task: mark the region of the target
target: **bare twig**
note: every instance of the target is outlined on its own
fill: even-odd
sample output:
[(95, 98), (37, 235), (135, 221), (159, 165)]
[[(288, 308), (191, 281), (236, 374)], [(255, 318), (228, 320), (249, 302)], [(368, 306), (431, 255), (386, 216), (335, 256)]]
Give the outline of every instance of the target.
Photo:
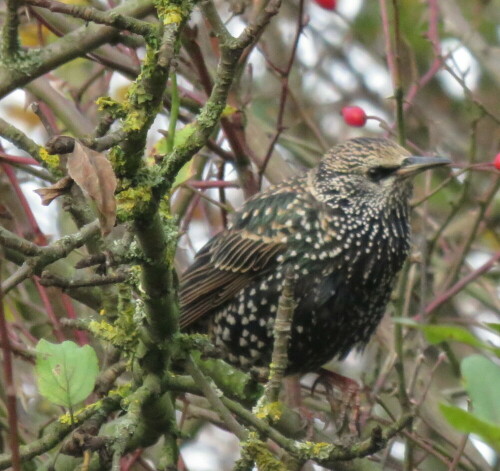
[(88, 21), (112, 27), (123, 30), (127, 30), (139, 35), (146, 36), (150, 35), (153, 30), (153, 25), (144, 21), (135, 19), (134, 17), (118, 14), (111, 14), (108, 12), (103, 12), (94, 8), (87, 6), (74, 5), (61, 3), (55, 0), (26, 0), (27, 4), (38, 7), (45, 8), (53, 12), (61, 13)]
[(284, 70), (277, 70), (280, 76), (281, 82), (281, 88), (280, 101), (278, 110), (278, 114), (276, 122), (276, 130), (273, 136), (260, 166), (259, 173), (259, 188), (262, 184), (262, 179), (276, 144), (281, 134), (285, 129), (284, 122), (285, 108), (289, 92), (289, 79), (295, 60), (299, 41), (305, 25), (304, 16), (304, 0), (300, 0), (297, 18), (297, 26), (295, 36), (287, 65)]
[(204, 395), (213, 407), (218, 413), (230, 431), (236, 435), (241, 440), (245, 440), (247, 437), (247, 432), (234, 418), (221, 400), (220, 396), (210, 384), (193, 360), (189, 357), (186, 362), (186, 369), (202, 390)]
[(48, 246), (40, 248), (40, 253), (28, 260), (12, 275), (2, 284), (3, 293), (5, 293), (30, 276), (38, 273), (46, 266), (54, 262), (67, 256), (73, 250), (81, 246), (90, 238), (99, 232), (99, 221), (96, 220), (84, 227), (77, 233), (65, 237)]
[(427, 316), (436, 310), (436, 309), (462, 290), (467, 285), (483, 274), (487, 272), (497, 264), (500, 259), (500, 250), (490, 258), (491, 259), (458, 281), (456, 283), (443, 293), (439, 295), (430, 303), (426, 307), (422, 315)]
[(57, 276), (49, 272), (43, 272), (40, 280), (41, 286), (56, 286), (65, 289), (94, 286), (101, 286), (125, 282), (128, 276), (126, 273), (118, 273), (106, 275), (95, 275), (85, 279), (70, 279)]
[(489, 72), (498, 85), (500, 82), (500, 51), (496, 48), (486, 42), (477, 29), (473, 29), (470, 24), (463, 15), (458, 4), (451, 0), (439, 0), (439, 7), (445, 20), (444, 22), (446, 30), (456, 36), (471, 50), (474, 55)]
[[(5, 316), (4, 307), (4, 295), (0, 286), (0, 334), (1, 348), (3, 356), (3, 368), (4, 384), (6, 400), (7, 416), (9, 428), (9, 444), (12, 456), (12, 469), (15, 471), (21, 471), (21, 462), (19, 450), (19, 445), (16, 390), (13, 375), (12, 354), (8, 326)], [(0, 269), (2, 268), (0, 258)]]
[(295, 303), (293, 295), (294, 291), (294, 278), (293, 269), (289, 266), (286, 271), (281, 295), (279, 299), (277, 313), (274, 325), (274, 343), (270, 367), (269, 379), (265, 391), (267, 402), (272, 403), (277, 401), (279, 396), (282, 380), (284, 376), (288, 362), (288, 347), (291, 334), (291, 325)]
[[(4, 96), (15, 89), (23, 86), (47, 72), (104, 44), (117, 36), (119, 30), (105, 26), (92, 24), (84, 25), (47, 46), (37, 51), (37, 61), (30, 60), (26, 67), (20, 67), (17, 63), (14, 68), (6, 64), (0, 64), (0, 97)], [(109, 14), (115, 14), (135, 16), (143, 16), (153, 11), (153, 2), (148, 0), (144, 1), (135, 0), (128, 2), (113, 9)], [(18, 3), (12, 0), (13, 5)]]

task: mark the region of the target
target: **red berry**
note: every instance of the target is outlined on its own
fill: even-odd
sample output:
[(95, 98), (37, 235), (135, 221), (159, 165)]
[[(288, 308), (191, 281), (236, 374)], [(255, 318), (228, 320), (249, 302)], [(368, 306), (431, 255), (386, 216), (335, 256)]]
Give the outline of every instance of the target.
[(493, 162), (494, 167), (498, 170), (500, 170), (500, 153), (498, 153), (495, 157), (494, 161)]
[(345, 121), (349, 126), (358, 127), (363, 127), (367, 120), (367, 116), (364, 110), (357, 106), (350, 106), (342, 108), (342, 115)]
[(335, 10), (337, 5), (337, 1), (335, 0), (314, 0), (316, 4), (325, 9), (330, 11)]

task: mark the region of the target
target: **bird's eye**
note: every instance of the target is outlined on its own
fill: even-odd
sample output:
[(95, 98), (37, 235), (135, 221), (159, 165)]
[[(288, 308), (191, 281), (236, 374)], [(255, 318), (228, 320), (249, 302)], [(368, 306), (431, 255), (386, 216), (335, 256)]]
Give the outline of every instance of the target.
[(377, 182), (378, 182), (394, 173), (399, 167), (373, 167), (368, 170), (368, 176), (372, 181)]

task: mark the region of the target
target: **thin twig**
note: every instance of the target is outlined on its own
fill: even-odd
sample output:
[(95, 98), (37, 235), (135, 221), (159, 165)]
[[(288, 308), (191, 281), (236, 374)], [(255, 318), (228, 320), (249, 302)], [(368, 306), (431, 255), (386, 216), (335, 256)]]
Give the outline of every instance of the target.
[(58, 276), (49, 272), (43, 272), (40, 280), (41, 286), (54, 286), (66, 289), (94, 286), (102, 286), (119, 283), (126, 281), (129, 276), (125, 273), (119, 273), (104, 275), (95, 275), (85, 279), (72, 279)]
[(488, 272), (500, 259), (500, 250), (490, 258), (491, 259), (458, 281), (456, 283), (443, 293), (437, 296), (432, 302), (428, 304), (424, 311), (421, 315), (428, 316), (440, 306), (462, 290), (465, 286), (473, 281), (484, 273)]
[(95, 23), (113, 27), (118, 29), (127, 30), (139, 35), (146, 36), (152, 34), (154, 26), (149, 23), (132, 17), (114, 13), (104, 12), (88, 6), (82, 6), (78, 5), (66, 4), (53, 0), (26, 0), (26, 3), (35, 7), (45, 8), (53, 12), (61, 13)]
[(287, 65), (285, 69), (279, 71), (281, 82), (281, 90), (275, 134), (272, 138), (259, 170), (259, 186), (261, 188), (263, 176), (273, 152), (275, 146), (282, 132), (286, 129), (283, 123), (285, 112), (285, 108), (289, 92), (289, 77), (294, 64), (299, 41), (305, 25), (304, 18), (304, 0), (300, 0), (299, 5), (297, 19), (297, 26), (295, 36)]
[(269, 379), (265, 391), (265, 395), (267, 402), (272, 403), (277, 401), (281, 387), (282, 380), (284, 376), (288, 362), (288, 348), (291, 335), (291, 324), (295, 305), (294, 296), (294, 276), (292, 267), (288, 266), (286, 270), (282, 292), (278, 302), (278, 308), (273, 330), (274, 338), (274, 344), (270, 366)]
[(191, 357), (188, 357), (186, 364), (186, 371), (192, 376), (194, 380), (199, 386), (203, 392), (203, 393), (212, 406), (218, 413), (230, 431), (234, 434), (241, 440), (245, 440), (247, 437), (247, 432), (236, 420), (221, 400), (220, 396), (210, 384), (201, 371), (192, 359)]
[(1, 285), (4, 293), (10, 290), (30, 276), (39, 272), (44, 267), (54, 262), (67, 256), (73, 250), (83, 245), (89, 239), (98, 233), (99, 229), (99, 221), (97, 220), (85, 226), (78, 232), (69, 236), (64, 237), (48, 246), (40, 248), (40, 254), (28, 260), (12, 275)]
[(203, 192), (194, 188), (190, 183), (187, 182), (180, 185), (183, 188), (187, 189), (200, 196), (200, 198), (204, 199), (214, 205), (222, 209), (227, 212), (231, 213), (233, 212), (233, 208), (226, 204), (224, 204), (208, 196)]
[[(5, 398), (9, 428), (8, 438), (12, 456), (12, 469), (15, 471), (21, 471), (21, 464), (19, 448), (18, 423), (17, 410), (16, 389), (13, 376), (12, 354), (7, 321), (5, 317), (4, 304), (4, 295), (0, 286), (0, 334), (1, 348), (3, 355), (3, 372), (4, 378)], [(0, 269), (2, 268), (0, 257)]]

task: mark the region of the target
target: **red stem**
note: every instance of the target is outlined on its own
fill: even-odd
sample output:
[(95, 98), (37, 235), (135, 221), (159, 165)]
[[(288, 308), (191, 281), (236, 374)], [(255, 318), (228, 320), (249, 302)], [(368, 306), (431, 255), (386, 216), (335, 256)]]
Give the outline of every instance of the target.
[(468, 284), (473, 281), (484, 273), (490, 270), (500, 259), (500, 250), (487, 262), (460, 280), (443, 293), (435, 298), (425, 309), (423, 314), (426, 316), (428, 315), (440, 306), (446, 302), (452, 297), (459, 292)]
[(65, 340), (65, 336), (62, 330), (62, 327), (59, 321), (59, 319), (56, 315), (47, 293), (47, 290), (40, 283), (38, 277), (36, 277), (33, 279), (39, 295), (41, 299), (48, 317), (52, 324), (55, 337), (56, 337), (59, 342), (63, 342)]
[[(40, 229), (34, 216), (31, 210), (27, 200), (20, 186), (16, 175), (11, 166), (0, 162), (0, 165), (10, 182), (23, 209), (30, 227), (33, 239), (37, 245), (43, 246), (47, 245), (47, 239)], [(26, 236), (26, 234), (17, 234), (21, 236)]]
[(40, 166), (40, 163), (35, 160), (35, 159), (28, 157), (24, 157), (7, 154), (1, 151), (0, 152), (0, 159), (14, 164), (25, 165), (33, 165)]
[(197, 181), (191, 180), (187, 183), (194, 188), (199, 189), (224, 188), (239, 188), (239, 183), (235, 182), (221, 180), (217, 180)]
[[(20, 186), (16, 175), (11, 166), (0, 162), (1, 167), (7, 176), (25, 213), (32, 236), (34, 240), (38, 245), (43, 246), (47, 245), (47, 240), (40, 228), (35, 218), (27, 200)], [(62, 330), (59, 320), (56, 316), (45, 287), (44, 287), (39, 283), (37, 278), (33, 278), (43, 304), (49, 318), (51, 320), (56, 338), (60, 341), (65, 340), (65, 336)], [(19, 233), (17, 230), (19, 236), (25, 236), (26, 234)]]
[[(67, 314), (68, 318), (73, 319), (77, 319), (78, 317), (74, 308), (71, 298), (67, 294), (63, 293), (61, 300)], [(89, 344), (90, 342), (86, 331), (75, 329), (74, 334), (75, 338), (80, 346)]]

